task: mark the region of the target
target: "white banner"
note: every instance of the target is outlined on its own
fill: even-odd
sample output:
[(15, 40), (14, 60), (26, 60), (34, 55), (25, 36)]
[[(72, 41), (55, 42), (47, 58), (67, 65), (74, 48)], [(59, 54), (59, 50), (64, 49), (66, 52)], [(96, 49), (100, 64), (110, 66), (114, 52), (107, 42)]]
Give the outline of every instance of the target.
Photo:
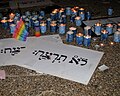
[[(16, 64), (20, 66), (24, 66), (31, 69), (38, 71), (36, 72), (41, 72), (52, 75), (77, 82), (82, 83), (87, 85), (90, 79), (98, 64), (100, 60), (103, 55), (103, 52), (100, 52), (87, 49), (70, 45), (66, 45), (61, 43), (56, 43), (50, 42), (46, 40), (41, 39), (37, 39), (33, 40), (34, 39), (29, 39), (28, 43), (25, 46), (26, 48), (20, 52), (19, 53), (18, 55), (13, 56), (4, 63), (7, 64)], [(14, 40), (9, 40), (7, 43), (6, 47), (13, 47), (17, 45), (19, 46), (19, 42), (13, 43), (11, 42)], [(0, 56), (3, 55), (3, 54), (2, 52)], [(9, 55), (12, 55), (11, 52)], [(8, 54), (4, 54), (5, 55), (7, 56)], [(21, 46), (24, 47), (24, 46), (25, 45)]]

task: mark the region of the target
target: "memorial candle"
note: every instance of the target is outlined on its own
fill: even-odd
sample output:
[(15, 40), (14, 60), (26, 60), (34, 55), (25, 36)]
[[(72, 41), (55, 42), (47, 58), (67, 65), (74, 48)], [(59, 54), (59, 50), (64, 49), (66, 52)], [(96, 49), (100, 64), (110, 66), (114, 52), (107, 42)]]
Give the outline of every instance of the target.
[(33, 22), (34, 27), (39, 26), (39, 21), (37, 20)]
[(114, 34), (114, 42), (120, 42), (120, 27)]
[(94, 27), (94, 32), (98, 35), (102, 34), (101, 33), (101, 28), (102, 30), (101, 23), (96, 23)]
[(85, 28), (84, 26), (84, 35), (90, 35), (91, 37), (92, 31), (90, 26), (86, 26)]
[(70, 27), (69, 30), (73, 32), (73, 36), (75, 37), (77, 32), (77, 28), (73, 27)]
[(63, 22), (64, 23), (68, 22), (66, 20), (66, 15), (62, 15), (61, 17)]
[(84, 36), (84, 42), (83, 40), (84, 46), (90, 46), (91, 40), (91, 36), (87, 35), (88, 36)]
[(71, 15), (71, 8), (70, 7), (66, 7), (66, 15)]
[(107, 12), (108, 10), (108, 14), (110, 17), (113, 13), (113, 9), (111, 8), (112, 7), (108, 8)]
[(84, 12), (80, 12), (79, 15), (81, 18), (81, 20), (84, 20), (85, 18), (85, 13)]
[(65, 32), (66, 24), (60, 24), (59, 27), (59, 34), (65, 34)]
[(75, 17), (75, 20), (76, 26), (81, 26), (82, 24), (81, 18), (82, 17), (79, 16)]
[(49, 17), (46, 21), (47, 25), (48, 30), (50, 27), (51, 19)]
[(106, 30), (102, 30), (101, 33), (101, 40), (106, 40), (108, 37), (108, 31)]
[(80, 45), (83, 43), (83, 34), (82, 33), (78, 33), (77, 35), (76, 33), (76, 42), (79, 46)]
[(47, 28), (46, 27), (46, 23), (41, 23), (40, 26), (41, 33), (45, 34), (44, 33), (46, 32)]
[(5, 30), (6, 28), (7, 30), (8, 26), (7, 20), (1, 20), (2, 26)]
[(40, 36), (40, 28), (37, 26), (35, 26), (35, 36), (38, 37)]
[(73, 32), (72, 31), (68, 31), (66, 35), (66, 41), (69, 42), (73, 42), (74, 38)]
[(13, 34), (16, 28), (16, 25), (14, 24), (10, 24), (10, 33)]
[(50, 32), (51, 32), (55, 33), (57, 30), (57, 24), (55, 23), (51, 23), (50, 26)]
[(106, 27), (107, 32), (108, 30), (108, 34), (112, 34), (113, 32), (113, 25), (111, 24), (107, 24)]

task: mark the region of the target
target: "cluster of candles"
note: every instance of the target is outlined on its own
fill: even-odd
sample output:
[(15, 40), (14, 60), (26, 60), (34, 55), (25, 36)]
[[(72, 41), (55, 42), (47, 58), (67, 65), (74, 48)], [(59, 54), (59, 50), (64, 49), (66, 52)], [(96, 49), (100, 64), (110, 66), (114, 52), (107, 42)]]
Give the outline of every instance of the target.
[[(3, 28), (8, 29), (6, 28), (10, 28), (10, 32), (13, 33), (16, 27), (17, 23), (20, 19), (21, 17), (24, 22), (25, 22), (26, 29), (29, 33), (29, 28), (31, 28), (32, 27), (35, 31), (35, 36), (38, 37), (39, 37), (41, 33), (44, 34), (48, 31), (46, 30), (50, 30), (51, 33), (55, 33), (58, 32), (60, 34), (66, 34), (66, 41), (68, 42), (72, 42), (74, 39), (75, 38), (77, 44), (79, 45), (84, 44), (85, 46), (89, 46), (91, 41), (91, 28), (90, 26), (86, 26), (83, 33), (77, 33), (77, 28), (73, 27), (69, 28), (68, 32), (66, 32), (66, 26), (67, 22), (76, 23), (74, 24), (78, 27), (82, 25), (82, 21), (87, 19), (88, 21), (91, 17), (91, 16), (90, 12), (85, 12), (84, 8), (75, 7), (71, 8), (72, 7), (67, 7), (65, 8), (55, 9), (50, 13), (50, 17), (46, 18), (45, 16), (45, 12), (43, 11), (36, 12), (32, 12), (26, 11), (24, 15), (20, 16), (20, 14), (19, 13), (13, 14), (12, 12), (9, 16), (9, 20), (7, 20), (7, 17), (3, 17), (2, 22), (1, 20)], [(102, 30), (102, 25), (100, 23), (96, 23), (94, 27), (94, 32), (101, 35), (101, 40), (103, 40), (107, 39), (108, 35), (113, 33), (113, 25), (111, 24), (106, 25), (106, 29), (104, 30)], [(120, 31), (118, 27), (118, 32), (115, 32), (114, 35), (115, 39), (113, 40), (116, 42), (120, 42)], [(68, 16), (69, 18), (69, 19), (67, 18)], [(118, 25), (120, 25), (119, 23)]]

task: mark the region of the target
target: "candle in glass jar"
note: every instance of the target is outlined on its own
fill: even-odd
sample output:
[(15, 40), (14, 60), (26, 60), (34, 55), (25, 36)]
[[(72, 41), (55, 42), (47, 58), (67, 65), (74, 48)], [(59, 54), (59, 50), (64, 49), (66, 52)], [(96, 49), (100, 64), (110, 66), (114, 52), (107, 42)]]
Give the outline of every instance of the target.
[(70, 27), (69, 30), (73, 32), (74, 37), (75, 37), (77, 32), (77, 28), (73, 27)]
[(75, 20), (76, 15), (75, 17), (75, 15), (71, 15), (70, 18), (70, 22), (72, 22), (72, 24)]
[(7, 30), (8, 26), (7, 20), (1, 20), (2, 26), (5, 30), (6, 28)]
[(69, 42), (73, 42), (74, 38), (73, 32), (72, 31), (68, 31), (66, 35), (66, 41)]
[(70, 7), (66, 7), (66, 15), (71, 15), (71, 8)]
[(46, 23), (41, 23), (40, 26), (41, 33), (43, 33), (43, 35), (46, 31)]
[(10, 24), (10, 33), (13, 34), (16, 28), (16, 25), (14, 24)]
[(101, 40), (106, 40), (108, 37), (108, 31), (106, 30), (102, 30), (101, 33)]
[(108, 14), (110, 17), (113, 13), (113, 10), (110, 6), (110, 8), (108, 8)]
[(85, 18), (85, 13), (84, 12), (80, 12), (79, 15), (81, 18), (81, 20), (84, 20)]
[(84, 35), (90, 35), (91, 37), (92, 31), (90, 26), (86, 26), (85, 28), (84, 26)]
[(55, 33), (57, 30), (57, 24), (55, 23), (51, 23), (50, 26), (50, 32), (51, 32)]
[(120, 29), (119, 27), (118, 32), (117, 30), (114, 34), (114, 42), (120, 42)]
[(34, 26), (34, 27), (39, 26), (39, 20), (38, 22), (37, 20), (33, 22)]
[(81, 26), (82, 23), (80, 15), (79, 17), (78, 15), (75, 19), (76, 26)]
[(48, 30), (50, 27), (51, 19), (49, 17), (46, 21), (47, 25)]
[(64, 24), (67, 22), (66, 19), (66, 15), (62, 15), (61, 17)]
[(102, 30), (101, 23), (96, 23), (94, 27), (94, 32), (98, 35), (102, 34), (101, 33), (101, 28)]
[(106, 27), (107, 32), (108, 30), (108, 34), (112, 34), (113, 32), (113, 25), (111, 24), (107, 24)]
[(65, 30), (66, 26), (65, 24), (60, 24), (59, 27), (59, 34), (65, 34)]
[(83, 43), (83, 34), (82, 33), (78, 33), (77, 35), (76, 33), (76, 42), (79, 46), (80, 45)]
[(87, 35), (88, 36), (84, 36), (84, 42), (83, 40), (84, 46), (90, 46), (91, 40), (91, 36)]

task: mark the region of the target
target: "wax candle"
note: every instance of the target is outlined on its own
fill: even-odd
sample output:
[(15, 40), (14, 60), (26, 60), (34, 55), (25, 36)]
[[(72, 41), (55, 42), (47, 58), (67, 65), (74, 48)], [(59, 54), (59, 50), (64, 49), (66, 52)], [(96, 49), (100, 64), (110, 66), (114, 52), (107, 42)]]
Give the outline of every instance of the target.
[(40, 28), (37, 26), (35, 26), (35, 36), (38, 37), (40, 36)]
[(102, 30), (101, 33), (101, 40), (106, 40), (108, 37), (108, 31), (106, 30)]
[(111, 24), (107, 24), (106, 27), (107, 32), (108, 30), (108, 34), (112, 34), (113, 32), (113, 25)]
[(84, 20), (85, 18), (85, 13), (84, 12), (80, 12), (79, 15), (81, 18), (81, 20)]
[(16, 25), (14, 24), (10, 24), (10, 33), (13, 34), (16, 28)]
[(39, 16), (45, 17), (45, 12), (44, 11), (40, 11), (39, 14)]
[(108, 14), (110, 17), (113, 13), (113, 10), (110, 6), (110, 8), (108, 8)]
[(84, 42), (83, 40), (84, 46), (90, 46), (91, 40), (91, 36), (87, 35), (88, 36), (84, 36)]
[(6, 28), (7, 30), (8, 26), (7, 20), (1, 20), (2, 26), (5, 30)]
[(71, 15), (70, 19), (70, 23), (71, 21), (73, 23), (75, 20), (76, 15), (75, 17), (75, 15)]
[(119, 27), (118, 32), (117, 30), (114, 34), (114, 42), (120, 42), (120, 29)]
[(96, 23), (94, 27), (94, 32), (98, 35), (102, 34), (101, 33), (101, 28), (102, 30), (101, 23)]
[(55, 13), (50, 13), (50, 16), (51, 20), (55, 20)]
[(84, 35), (90, 35), (91, 37), (92, 31), (90, 26), (86, 26), (85, 28), (84, 26)]
[(50, 32), (51, 32), (55, 33), (57, 30), (57, 24), (55, 23), (51, 23), (50, 26)]
[(11, 13), (10, 12), (9, 17), (10, 19), (14, 19), (15, 14)]
[(83, 34), (82, 33), (78, 33), (77, 35), (76, 33), (76, 42), (79, 46), (80, 45), (83, 43)]
[(39, 21), (37, 20), (33, 22), (34, 26), (35, 28), (35, 26), (39, 26)]
[(79, 16), (75, 17), (75, 20), (76, 26), (81, 26), (82, 24), (81, 18), (82, 17)]
[(71, 8), (70, 7), (66, 7), (66, 15), (71, 15)]
[(70, 27), (69, 30), (73, 32), (73, 36), (75, 37), (77, 32), (77, 28), (73, 27)]
[(88, 12), (86, 12), (86, 19), (89, 20), (91, 19), (91, 14), (88, 10)]
[(65, 34), (65, 32), (66, 24), (60, 24), (59, 27), (59, 34)]
[(66, 41), (69, 42), (73, 42), (74, 38), (73, 32), (72, 31), (68, 31), (66, 35)]
[(45, 34), (44, 33), (46, 32), (47, 28), (46, 27), (46, 23), (41, 23), (40, 26), (41, 33)]
[(49, 17), (46, 21), (47, 25), (48, 30), (50, 27), (51, 19)]
[(77, 11), (75, 9), (71, 9), (72, 13), (72, 15), (78, 16), (77, 15)]
[(63, 23), (66, 23), (66, 15), (62, 15), (61, 18), (62, 16)]
[(80, 8), (79, 11), (80, 12), (84, 12), (84, 8)]

